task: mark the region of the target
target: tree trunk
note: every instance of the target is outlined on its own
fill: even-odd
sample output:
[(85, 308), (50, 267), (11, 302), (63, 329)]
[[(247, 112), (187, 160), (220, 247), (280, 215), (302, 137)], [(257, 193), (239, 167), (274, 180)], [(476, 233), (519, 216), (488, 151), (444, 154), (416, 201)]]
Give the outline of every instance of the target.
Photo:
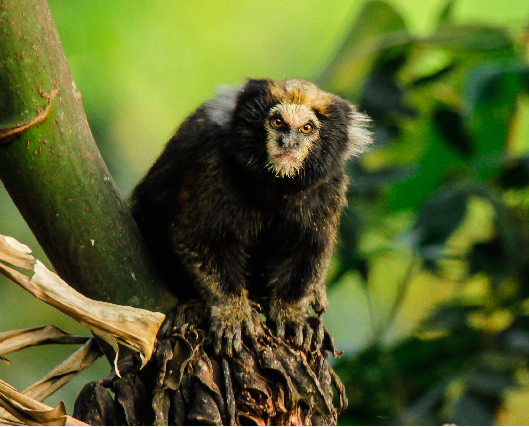
[(95, 144), (82, 107), (81, 96), (72, 78), (46, 0), (0, 0), (0, 177), (13, 200), (60, 276), (72, 286), (85, 295), (93, 299), (165, 312), (176, 304), (176, 299), (167, 290), (158, 278), (152, 263), (145, 249), (139, 232), (126, 204), (119, 194)]

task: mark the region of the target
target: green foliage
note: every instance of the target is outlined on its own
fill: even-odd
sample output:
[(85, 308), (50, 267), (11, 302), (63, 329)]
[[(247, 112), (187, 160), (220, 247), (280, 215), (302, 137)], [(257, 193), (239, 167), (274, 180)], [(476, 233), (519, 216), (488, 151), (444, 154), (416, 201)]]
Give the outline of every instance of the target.
[[(457, 25), (450, 22), (453, 2), (449, 1), (441, 14), (436, 31), (424, 38), (411, 37), (400, 14), (385, 2), (375, 1), (366, 4), (337, 55), (320, 77), (320, 85), (356, 103), (373, 118), (374, 150), (352, 164), (350, 171), (352, 183), (349, 214), (344, 218), (333, 283), (342, 283), (351, 271), (361, 271), (359, 280), (368, 300), (374, 300), (376, 276), (382, 268), (385, 291), (396, 288), (394, 300), (380, 325), (376, 326), (369, 346), (354, 355), (346, 355), (336, 366), (348, 390), (349, 408), (340, 422), (354, 424), (440, 424), (448, 422), (463, 425), (526, 422), (513, 412), (516, 393), (527, 393), (529, 366), (529, 246), (528, 221), (529, 182), (528, 143), (529, 67), (525, 59), (527, 39), (505, 28), (482, 25)], [(424, 316), (405, 315), (407, 294), (413, 286), (426, 288)], [(410, 266), (402, 281), (394, 279), (402, 275), (387, 261), (398, 254), (407, 253)], [(397, 317), (401, 323), (417, 322), (410, 333), (398, 333)], [(378, 307), (371, 301), (373, 314)]]

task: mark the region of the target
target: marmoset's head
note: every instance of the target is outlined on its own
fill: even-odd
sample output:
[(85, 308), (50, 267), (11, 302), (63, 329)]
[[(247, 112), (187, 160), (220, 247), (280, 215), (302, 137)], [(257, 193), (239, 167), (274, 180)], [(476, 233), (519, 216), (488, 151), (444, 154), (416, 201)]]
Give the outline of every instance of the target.
[(300, 79), (293, 79), (284, 81), (260, 80), (251, 79), (241, 86), (227, 89), (206, 104), (206, 111), (210, 118), (229, 133), (229, 145), (235, 156), (244, 167), (284, 179), (301, 178), (317, 179), (328, 175), (337, 168), (341, 168), (347, 158), (365, 151), (371, 140), (367, 127), (370, 121), (368, 117), (356, 111), (355, 107), (339, 97), (323, 91), (310, 82)]

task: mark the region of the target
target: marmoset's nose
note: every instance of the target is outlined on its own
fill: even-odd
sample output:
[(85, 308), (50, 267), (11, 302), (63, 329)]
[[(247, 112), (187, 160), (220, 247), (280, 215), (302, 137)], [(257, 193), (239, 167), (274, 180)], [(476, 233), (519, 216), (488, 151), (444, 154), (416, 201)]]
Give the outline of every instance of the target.
[(283, 135), (280, 141), (280, 146), (283, 148), (297, 148), (299, 145), (299, 137), (296, 132), (293, 129), (292, 131), (287, 133)]

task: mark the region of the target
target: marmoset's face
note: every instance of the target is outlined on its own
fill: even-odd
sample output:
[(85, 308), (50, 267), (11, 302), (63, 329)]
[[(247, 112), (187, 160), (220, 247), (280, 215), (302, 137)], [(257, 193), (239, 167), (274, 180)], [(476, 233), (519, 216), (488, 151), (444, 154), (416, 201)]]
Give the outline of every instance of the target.
[[(261, 80), (250, 80), (244, 85), (237, 88), (231, 98), (233, 103), (222, 103), (218, 101), (210, 103), (210, 117), (226, 129), (229, 133), (232, 152), (245, 173), (254, 173), (257, 179), (267, 179), (271, 177), (284, 185), (302, 183), (306, 185), (327, 179), (331, 176), (342, 173), (344, 162), (348, 157), (363, 152), (371, 141), (367, 126), (368, 118), (360, 113), (348, 102), (320, 89), (312, 83), (301, 79), (293, 79), (283, 81)], [(225, 104), (234, 106), (228, 110), (221, 107)], [(218, 120), (217, 116), (226, 116), (225, 120)], [(215, 108), (226, 113), (218, 114)]]
[(306, 105), (302, 105), (290, 103), (281, 103), (272, 108), (265, 126), (267, 133), (268, 168), (278, 176), (285, 177), (292, 177), (298, 173), (303, 166), (304, 162), (310, 151), (313, 144), (319, 137), (319, 132), (321, 124), (313, 110)]

